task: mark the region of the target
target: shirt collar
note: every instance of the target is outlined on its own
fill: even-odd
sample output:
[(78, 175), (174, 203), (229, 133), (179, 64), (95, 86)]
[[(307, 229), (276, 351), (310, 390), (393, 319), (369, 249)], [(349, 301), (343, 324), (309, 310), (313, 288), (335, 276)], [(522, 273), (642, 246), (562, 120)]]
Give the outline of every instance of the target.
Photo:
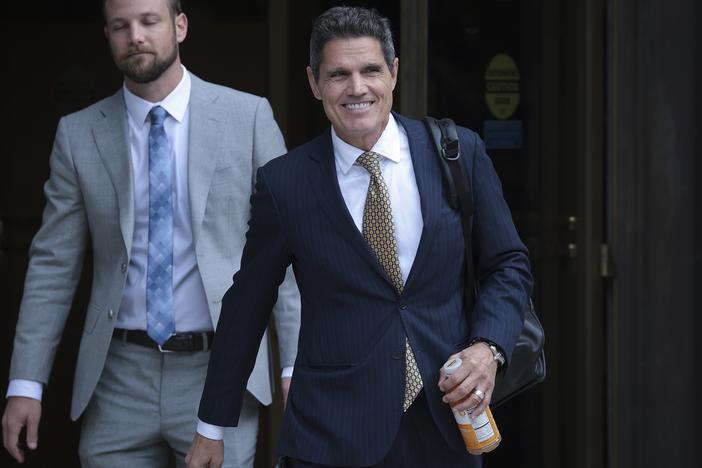
[(155, 106), (159, 105), (165, 109), (169, 115), (179, 122), (182, 122), (189, 103), (191, 84), (191, 79), (188, 72), (182, 64), (183, 76), (181, 80), (174, 90), (161, 101), (154, 103), (135, 95), (123, 84), (125, 102), (128, 114), (139, 127), (143, 127), (147, 120), (149, 111)]
[[(389, 114), (388, 122), (381, 136), (370, 150), (381, 155), (385, 158), (395, 163), (399, 163), (401, 159), (399, 128), (392, 114)], [(349, 144), (342, 140), (337, 134), (332, 126), (331, 132), (332, 136), (332, 143), (337, 167), (341, 170), (342, 174), (346, 175), (354, 164), (356, 160), (365, 150), (360, 149)]]

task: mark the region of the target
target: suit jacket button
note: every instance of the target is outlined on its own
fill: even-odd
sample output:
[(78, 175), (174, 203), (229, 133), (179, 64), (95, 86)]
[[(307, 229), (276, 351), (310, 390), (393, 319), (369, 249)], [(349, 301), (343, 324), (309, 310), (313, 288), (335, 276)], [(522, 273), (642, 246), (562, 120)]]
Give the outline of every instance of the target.
[(126, 263), (122, 263), (121, 266), (121, 271), (122, 273), (126, 273), (127, 269), (127, 265)]
[(407, 305), (405, 304), (401, 304), (399, 308), (401, 309), (399, 310), (405, 310), (407, 309)]
[(114, 314), (113, 309), (110, 308), (108, 311), (108, 316), (111, 320), (113, 318)]
[(393, 359), (398, 360), (402, 358), (404, 354), (401, 352), (399, 351), (397, 351), (393, 353), (392, 356)]

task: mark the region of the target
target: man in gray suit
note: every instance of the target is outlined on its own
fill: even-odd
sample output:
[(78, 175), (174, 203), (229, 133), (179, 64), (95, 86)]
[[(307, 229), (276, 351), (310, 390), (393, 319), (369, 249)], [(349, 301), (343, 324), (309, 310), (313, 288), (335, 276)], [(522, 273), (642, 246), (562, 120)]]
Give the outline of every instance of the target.
[[(58, 343), (65, 325), (88, 244), (93, 251), (93, 282), (76, 369), (71, 414), (73, 419), (83, 416), (79, 456), (84, 467), (129, 466), (133, 468), (166, 466), (173, 455), (180, 466), (197, 427), (196, 411), (204, 381), (213, 332), (218, 320), (221, 300), (239, 266), (256, 169), (286, 150), (267, 100), (204, 82), (191, 74), (180, 64), (178, 44), (186, 38), (188, 22), (177, 0), (105, 0), (105, 31), (116, 65), (124, 76), (124, 87), (114, 95), (60, 120), (50, 161), (51, 175), (45, 186), (46, 204), (42, 225), (33, 242), (15, 340), (3, 427), (4, 447), (20, 462), (25, 461), (18, 434), (26, 426), (28, 448), (36, 449), (43, 386), (47, 383)], [(267, 336), (260, 345), (256, 367), (249, 381), (244, 425), (226, 435), (226, 466), (252, 466), (255, 449), (259, 404), (270, 404), (272, 397)], [(274, 308), (283, 366), (293, 366), (299, 322), (299, 294), (289, 274)], [(289, 367), (283, 371), (284, 398), (289, 380)]]

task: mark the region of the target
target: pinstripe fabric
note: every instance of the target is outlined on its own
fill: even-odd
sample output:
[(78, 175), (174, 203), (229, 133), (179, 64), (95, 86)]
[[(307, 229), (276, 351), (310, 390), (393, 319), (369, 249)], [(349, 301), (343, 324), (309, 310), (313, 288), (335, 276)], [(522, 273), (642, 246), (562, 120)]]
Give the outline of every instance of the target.
[[(285, 267), (292, 262), (301, 293), (302, 317), (295, 371), (280, 437), (279, 452), (296, 459), (329, 465), (371, 466), (379, 462), (393, 444), (403, 412), (405, 336), (411, 341), (422, 378), (431, 420), (426, 421), (427, 430), (437, 430), (453, 450), (465, 450), (451, 413), (437, 387), (439, 369), (448, 356), (465, 347), (475, 335), (497, 342), (509, 354), (519, 333), (532, 283), (525, 248), (515, 232), (496, 174), (475, 133), (460, 129), (468, 170), (474, 182), (476, 213), (473, 230), (477, 273), (483, 281), (471, 324), (462, 310), (463, 274), (463, 241), (459, 216), (447, 205), (442, 192), (440, 168), (422, 123), (395, 115), (407, 133), (420, 198), (424, 227), (417, 255), (400, 295), (351, 219), (339, 189), (329, 132), (266, 165), (258, 173), (256, 193), (252, 199), (252, 214), (240, 271), (235, 275), (233, 287), (225, 295), (200, 412), (201, 419), (217, 425), (234, 424), (258, 340), (268, 322), (268, 311)], [(428, 454), (440, 447), (427, 447)]]

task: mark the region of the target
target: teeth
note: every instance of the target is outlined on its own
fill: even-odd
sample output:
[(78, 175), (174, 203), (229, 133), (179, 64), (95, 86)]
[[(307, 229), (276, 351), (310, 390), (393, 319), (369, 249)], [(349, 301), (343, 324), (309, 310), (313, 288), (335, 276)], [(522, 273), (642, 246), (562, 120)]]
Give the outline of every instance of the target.
[(346, 104), (345, 106), (350, 109), (353, 110), (357, 110), (366, 108), (370, 106), (370, 102), (360, 102), (362, 103), (358, 103)]

